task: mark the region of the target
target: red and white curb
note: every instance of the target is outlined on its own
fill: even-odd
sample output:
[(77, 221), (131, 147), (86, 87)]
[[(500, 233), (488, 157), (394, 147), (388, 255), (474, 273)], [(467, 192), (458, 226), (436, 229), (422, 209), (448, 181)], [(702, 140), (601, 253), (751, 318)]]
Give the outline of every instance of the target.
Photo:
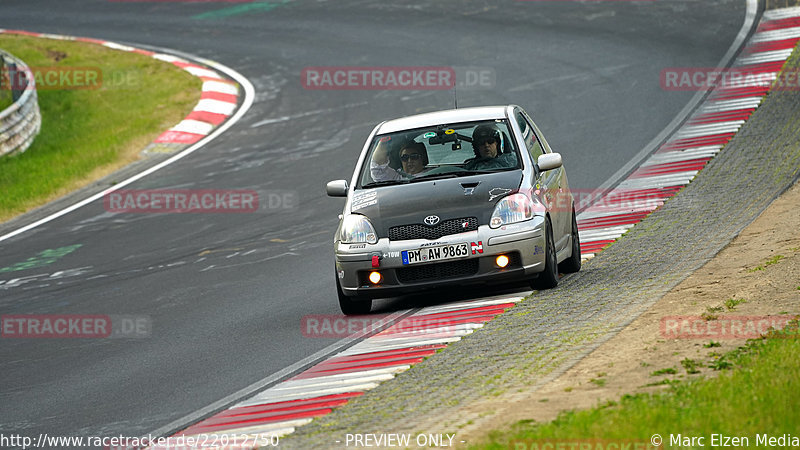
[[(601, 201), (581, 212), (577, 217), (583, 259), (588, 259), (621, 236), (689, 183), (697, 174), (732, 138), (759, 105), (772, 86), (758, 80), (748, 85), (716, 88), (704, 103), (675, 134), (626, 179), (608, 193), (605, 197), (623, 199), (629, 207)], [(800, 39), (800, 7), (765, 12), (757, 29), (740, 55), (733, 63), (734, 69), (761, 76), (774, 81)]]
[(29, 36), (41, 38), (85, 42), (96, 44), (115, 50), (141, 54), (176, 66), (203, 80), (201, 99), (190, 114), (183, 120), (159, 136), (154, 142), (158, 144), (174, 144), (191, 145), (206, 137), (217, 127), (233, 115), (237, 108), (239, 92), (239, 84), (221, 75), (215, 70), (173, 55), (145, 50), (109, 41), (95, 39), (25, 31), (0, 29), (0, 33)]
[(230, 436), (230, 442), (243, 442), (243, 436), (250, 436), (250, 442), (264, 442), (265, 437), (289, 435), (298, 427), (310, 422), (313, 418), (329, 414), (335, 408), (392, 378), (453, 342), (460, 340), (520, 301), (522, 297), (503, 298), (461, 302), (425, 308), (376, 334), (294, 376), (177, 433), (172, 437)]
[(230, 117), (236, 109), (238, 100), (238, 84), (223, 78), (218, 72), (174, 56), (159, 54), (152, 57), (160, 60), (171, 63), (198, 77), (203, 81), (201, 99), (190, 114), (182, 121), (156, 139), (155, 143), (169, 143), (192, 144), (210, 134), (212, 130)]

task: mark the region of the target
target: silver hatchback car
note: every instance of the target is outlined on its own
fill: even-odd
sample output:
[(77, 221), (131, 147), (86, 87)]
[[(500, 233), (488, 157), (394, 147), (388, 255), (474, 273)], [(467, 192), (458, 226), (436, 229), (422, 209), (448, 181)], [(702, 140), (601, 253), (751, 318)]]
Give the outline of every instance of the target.
[(326, 189), (329, 196), (348, 197), (334, 239), (336, 282), (340, 307), (344, 314), (369, 314), (373, 299), (452, 285), (483, 284), (528, 280), (535, 289), (556, 287), (560, 273), (577, 272), (581, 266), (580, 247), (574, 207), (560, 153), (553, 153), (546, 140), (528, 114), (517, 105), (457, 109), (411, 116), (384, 122), (376, 126), (365, 143), (350, 182), (341, 179), (329, 182)]

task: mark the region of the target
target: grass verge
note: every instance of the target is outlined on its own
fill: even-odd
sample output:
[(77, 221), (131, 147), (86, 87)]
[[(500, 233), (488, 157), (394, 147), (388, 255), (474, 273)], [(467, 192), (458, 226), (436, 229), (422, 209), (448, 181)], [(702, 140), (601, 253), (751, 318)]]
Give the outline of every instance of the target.
[(3, 89), (3, 86), (0, 86), (0, 111), (4, 110), (8, 107), (12, 105), (13, 101), (11, 91), (9, 90)]
[(39, 77), (56, 74), (38, 88), (39, 105), (42, 115), (42, 129), (30, 148), (22, 154), (0, 158), (0, 223), (81, 187), (136, 160), (140, 151), (163, 131), (176, 124), (190, 112), (199, 99), (201, 80), (174, 66), (143, 55), (109, 49), (95, 44), (11, 35), (0, 35), (0, 47), (26, 62)]
[(593, 409), (563, 413), (553, 422), (541, 424), (524, 421), (516, 423), (509, 432), (494, 431), (489, 434), (489, 442), (480, 448), (494, 449), (505, 448), (536, 448), (546, 442), (558, 442), (573, 443), (577, 441), (640, 442), (647, 444), (656, 432), (664, 438), (664, 448), (679, 448), (670, 444), (670, 435), (705, 437), (704, 444), (710, 445), (712, 433), (749, 438), (748, 448), (757, 448), (757, 435), (781, 436), (795, 431), (800, 419), (800, 410), (796, 406), (796, 393), (800, 391), (800, 366), (796, 362), (796, 356), (800, 350), (800, 335), (796, 320), (783, 331), (772, 332), (762, 339), (748, 341), (747, 345), (726, 354), (721, 358), (729, 363), (719, 369), (725, 371), (719, 377), (672, 383), (667, 391), (655, 394), (626, 395), (618, 402), (610, 402)]

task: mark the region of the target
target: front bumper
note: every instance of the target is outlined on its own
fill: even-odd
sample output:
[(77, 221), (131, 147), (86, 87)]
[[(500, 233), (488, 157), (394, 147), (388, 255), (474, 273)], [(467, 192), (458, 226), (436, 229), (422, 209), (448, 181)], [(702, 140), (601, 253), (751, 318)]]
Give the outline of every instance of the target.
[[(394, 241), (382, 237), (376, 244), (351, 244), (335, 243), (336, 270), (343, 292), (351, 297), (356, 295), (374, 298), (385, 297), (451, 285), (486, 284), (515, 281), (530, 278), (545, 268), (545, 254), (544, 217), (536, 216), (531, 220), (494, 229), (487, 226), (479, 226), (478, 230), (446, 236), (432, 241), (423, 239)], [(435, 262), (404, 265), (401, 256), (402, 251), (426, 247), (461, 243), (467, 243), (471, 251), (468, 257)], [(511, 261), (507, 267), (501, 268), (496, 265), (495, 260), (498, 255), (507, 255)], [(378, 270), (382, 276), (382, 281), (376, 285), (367, 280), (369, 273)], [(372, 267), (376, 256), (378, 267)]]

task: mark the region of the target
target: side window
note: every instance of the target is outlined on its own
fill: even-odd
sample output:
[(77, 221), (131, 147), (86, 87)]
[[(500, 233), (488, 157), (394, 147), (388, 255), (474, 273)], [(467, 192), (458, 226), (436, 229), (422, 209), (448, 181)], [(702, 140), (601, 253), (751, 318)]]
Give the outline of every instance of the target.
[(530, 154), (532, 159), (534, 162), (538, 161), (538, 157), (544, 153), (541, 144), (537, 138), (532, 128), (521, 112), (517, 111), (516, 114), (516, 120), (522, 132), (524, 144)]

